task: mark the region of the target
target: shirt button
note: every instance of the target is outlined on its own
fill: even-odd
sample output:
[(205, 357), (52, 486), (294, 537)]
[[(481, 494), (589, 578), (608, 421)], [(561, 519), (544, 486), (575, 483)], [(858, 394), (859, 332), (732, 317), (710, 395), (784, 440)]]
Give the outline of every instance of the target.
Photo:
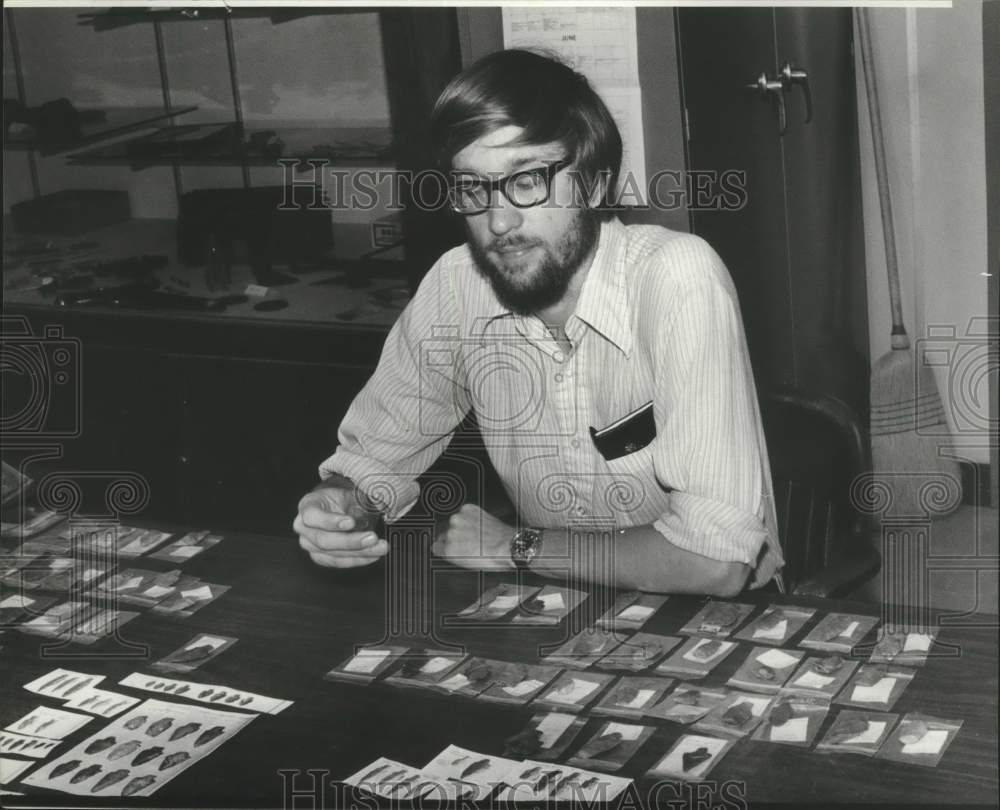
[(581, 442), (577, 439), (573, 439), (571, 442), (571, 446), (575, 449), (579, 448)]
[(554, 375), (554, 379), (557, 383), (561, 383), (564, 379), (564, 375), (561, 373), (557, 373)]
[(556, 351), (553, 355), (553, 359), (557, 362), (562, 363), (565, 359), (565, 355), (560, 351)]

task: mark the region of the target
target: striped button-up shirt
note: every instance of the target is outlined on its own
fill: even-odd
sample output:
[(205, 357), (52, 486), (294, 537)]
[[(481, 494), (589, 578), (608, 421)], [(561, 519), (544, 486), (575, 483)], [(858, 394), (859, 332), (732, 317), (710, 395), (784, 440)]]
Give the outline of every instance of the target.
[[(572, 349), (564, 352), (538, 317), (515, 315), (502, 306), (465, 245), (452, 249), (437, 261), (388, 335), (377, 370), (352, 403), (339, 429), (339, 447), (320, 467), (321, 478), (340, 472), (382, 503), (390, 521), (407, 511), (421, 494), (415, 479), (435, 461), (470, 408), (474, 409), (489, 457), (526, 526), (625, 528), (650, 524), (675, 546), (715, 560), (749, 564), (753, 569), (752, 586), (764, 585), (782, 565), (767, 454), (736, 292), (722, 261), (702, 238), (653, 226), (626, 226), (615, 219), (602, 223), (597, 247), (573, 314), (564, 327)], [(640, 449), (607, 461), (596, 448), (589, 429), (606, 427), (650, 402), (654, 405), (655, 438)]]

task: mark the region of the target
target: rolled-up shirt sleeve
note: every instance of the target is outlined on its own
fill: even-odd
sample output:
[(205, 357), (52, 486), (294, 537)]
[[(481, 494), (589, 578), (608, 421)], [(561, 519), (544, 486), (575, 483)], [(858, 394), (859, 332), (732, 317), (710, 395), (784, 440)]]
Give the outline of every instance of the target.
[(375, 372), (351, 404), (339, 428), (336, 452), (320, 464), (319, 475), (324, 480), (336, 472), (349, 478), (385, 511), (390, 522), (410, 510), (419, 496), (418, 478), (440, 455), (468, 409), (459, 361), (447, 362), (460, 354), (453, 346), (459, 320), (447, 253), (426, 275), (414, 297), (388, 334)]
[(658, 434), (654, 444), (654, 468), (659, 483), (671, 489), (668, 508), (652, 525), (673, 544), (686, 550), (719, 561), (744, 563), (755, 568), (765, 544), (778, 548), (769, 516), (771, 507), (770, 482), (753, 378), (736, 297), (719, 258), (706, 244), (698, 240), (684, 243), (685, 261), (706, 262), (706, 272), (670, 291), (671, 300), (660, 302), (672, 314), (655, 339), (654, 363), (657, 388), (654, 406)]

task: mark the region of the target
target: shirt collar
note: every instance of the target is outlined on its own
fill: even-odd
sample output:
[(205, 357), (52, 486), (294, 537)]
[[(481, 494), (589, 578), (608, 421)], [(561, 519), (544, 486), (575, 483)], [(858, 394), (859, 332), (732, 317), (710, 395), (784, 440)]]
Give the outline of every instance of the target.
[[(627, 243), (626, 227), (616, 218), (601, 222), (597, 246), (575, 310), (574, 315), (615, 345), (627, 356), (631, 353), (633, 343), (630, 323), (624, 266)], [(506, 316), (517, 317), (491, 294), (484, 313), (486, 324)]]

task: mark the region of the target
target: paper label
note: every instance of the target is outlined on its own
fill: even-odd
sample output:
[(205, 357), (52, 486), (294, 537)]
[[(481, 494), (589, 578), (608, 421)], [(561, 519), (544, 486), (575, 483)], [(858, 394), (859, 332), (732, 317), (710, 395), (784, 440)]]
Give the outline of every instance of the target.
[(420, 671), (426, 674), (434, 674), (446, 670), (456, 662), (446, 657), (437, 656), (431, 659), (424, 664)]
[(130, 590), (138, 588), (142, 584), (143, 578), (139, 576), (128, 580), (124, 583), (116, 587), (115, 590)]
[(722, 644), (715, 653), (706, 658), (699, 656), (699, 650), (705, 645), (714, 642), (710, 639), (704, 639), (698, 643), (682, 656), (685, 659), (700, 664), (705, 664), (725, 653), (730, 647), (726, 644)]
[(540, 688), (543, 684), (540, 680), (529, 679), (515, 685), (504, 687), (501, 690), (512, 696), (519, 697), (529, 694)]
[(619, 703), (618, 705), (629, 708), (638, 709), (643, 707), (652, 697), (655, 693), (655, 690), (651, 689), (640, 689), (637, 693), (636, 697), (630, 701), (625, 703)]
[(172, 593), (174, 589), (170, 587), (159, 585), (155, 585), (143, 591), (143, 595), (153, 598), (158, 598), (166, 595)]
[(629, 621), (637, 621), (644, 620), (653, 614), (655, 610), (653, 607), (640, 605), (631, 605), (618, 614), (618, 618)]
[(896, 683), (896, 679), (891, 677), (883, 677), (873, 686), (856, 685), (853, 690), (851, 700), (861, 702), (886, 703), (889, 701), (893, 689)]
[(925, 754), (933, 755), (938, 753), (947, 741), (949, 732), (945, 729), (935, 729), (927, 731), (921, 739), (914, 743), (902, 745), (901, 753), (910, 755)]
[(770, 737), (771, 741), (796, 742), (804, 742), (807, 740), (808, 728), (808, 718), (804, 717), (799, 717), (790, 719), (778, 726), (772, 726)]
[(501, 610), (510, 610), (516, 607), (520, 601), (520, 597), (516, 595), (499, 595), (492, 600), (488, 606), (490, 609)]
[(773, 669), (784, 669), (797, 663), (799, 658), (777, 649), (772, 649), (758, 656), (756, 661)]
[(753, 638), (764, 638), (774, 640), (782, 640), (787, 632), (788, 624), (787, 620), (783, 619), (771, 628), (757, 628), (753, 634)]
[[(680, 742), (656, 767), (669, 773), (678, 774), (683, 773), (690, 778), (697, 778), (707, 771), (717, 755), (726, 744), (722, 739), (692, 735), (686, 735)], [(692, 752), (702, 747), (706, 748), (713, 757), (687, 771), (683, 770), (683, 754)]]
[(859, 625), (859, 621), (852, 621), (839, 635), (839, 637), (849, 637), (853, 636), (857, 629)]
[(344, 665), (343, 671), (347, 672), (362, 673), (371, 673), (388, 657), (392, 654), (392, 650), (371, 650), (358, 653), (351, 661)]
[(845, 740), (843, 744), (869, 745), (877, 743), (881, 737), (887, 724), (885, 721), (868, 721), (868, 727), (866, 731), (852, 738)]
[(450, 690), (458, 690), (467, 686), (470, 682), (468, 677), (462, 673), (458, 673), (451, 676), (439, 684), (441, 687)]
[(926, 652), (930, 649), (933, 639), (929, 634), (917, 633), (909, 633), (904, 644), (903, 652)]
[(544, 604), (544, 609), (549, 610), (564, 609), (566, 606), (562, 592), (555, 592), (538, 597)]
[(536, 729), (540, 733), (541, 737), (540, 741), (543, 748), (551, 748), (572, 724), (576, 718), (574, 715), (554, 712), (548, 714), (537, 724)]
[(192, 557), (201, 552), (202, 550), (201, 546), (192, 545), (184, 545), (171, 548), (168, 552), (170, 556), (185, 559)]
[(639, 739), (645, 727), (639, 725), (616, 723), (613, 722), (608, 724), (604, 732), (601, 737), (616, 733), (620, 734), (622, 740), (633, 741)]
[(266, 297), (270, 289), (264, 286), (256, 284), (248, 284), (244, 290), (244, 294), (251, 297)]
[(595, 682), (571, 678), (571, 687), (564, 692), (559, 690), (553, 690), (547, 697), (555, 702), (568, 703), (575, 703), (584, 698), (596, 690), (600, 685)]
[(6, 784), (15, 780), (22, 772), (35, 763), (29, 761), (6, 758), (0, 758), (0, 784)]
[(181, 595), (185, 598), (200, 600), (207, 600), (212, 598), (213, 594), (211, 588), (205, 584), (197, 588), (181, 591)]
[(794, 685), (807, 688), (822, 689), (827, 687), (835, 681), (835, 677), (824, 676), (812, 671), (808, 671), (796, 680)]

